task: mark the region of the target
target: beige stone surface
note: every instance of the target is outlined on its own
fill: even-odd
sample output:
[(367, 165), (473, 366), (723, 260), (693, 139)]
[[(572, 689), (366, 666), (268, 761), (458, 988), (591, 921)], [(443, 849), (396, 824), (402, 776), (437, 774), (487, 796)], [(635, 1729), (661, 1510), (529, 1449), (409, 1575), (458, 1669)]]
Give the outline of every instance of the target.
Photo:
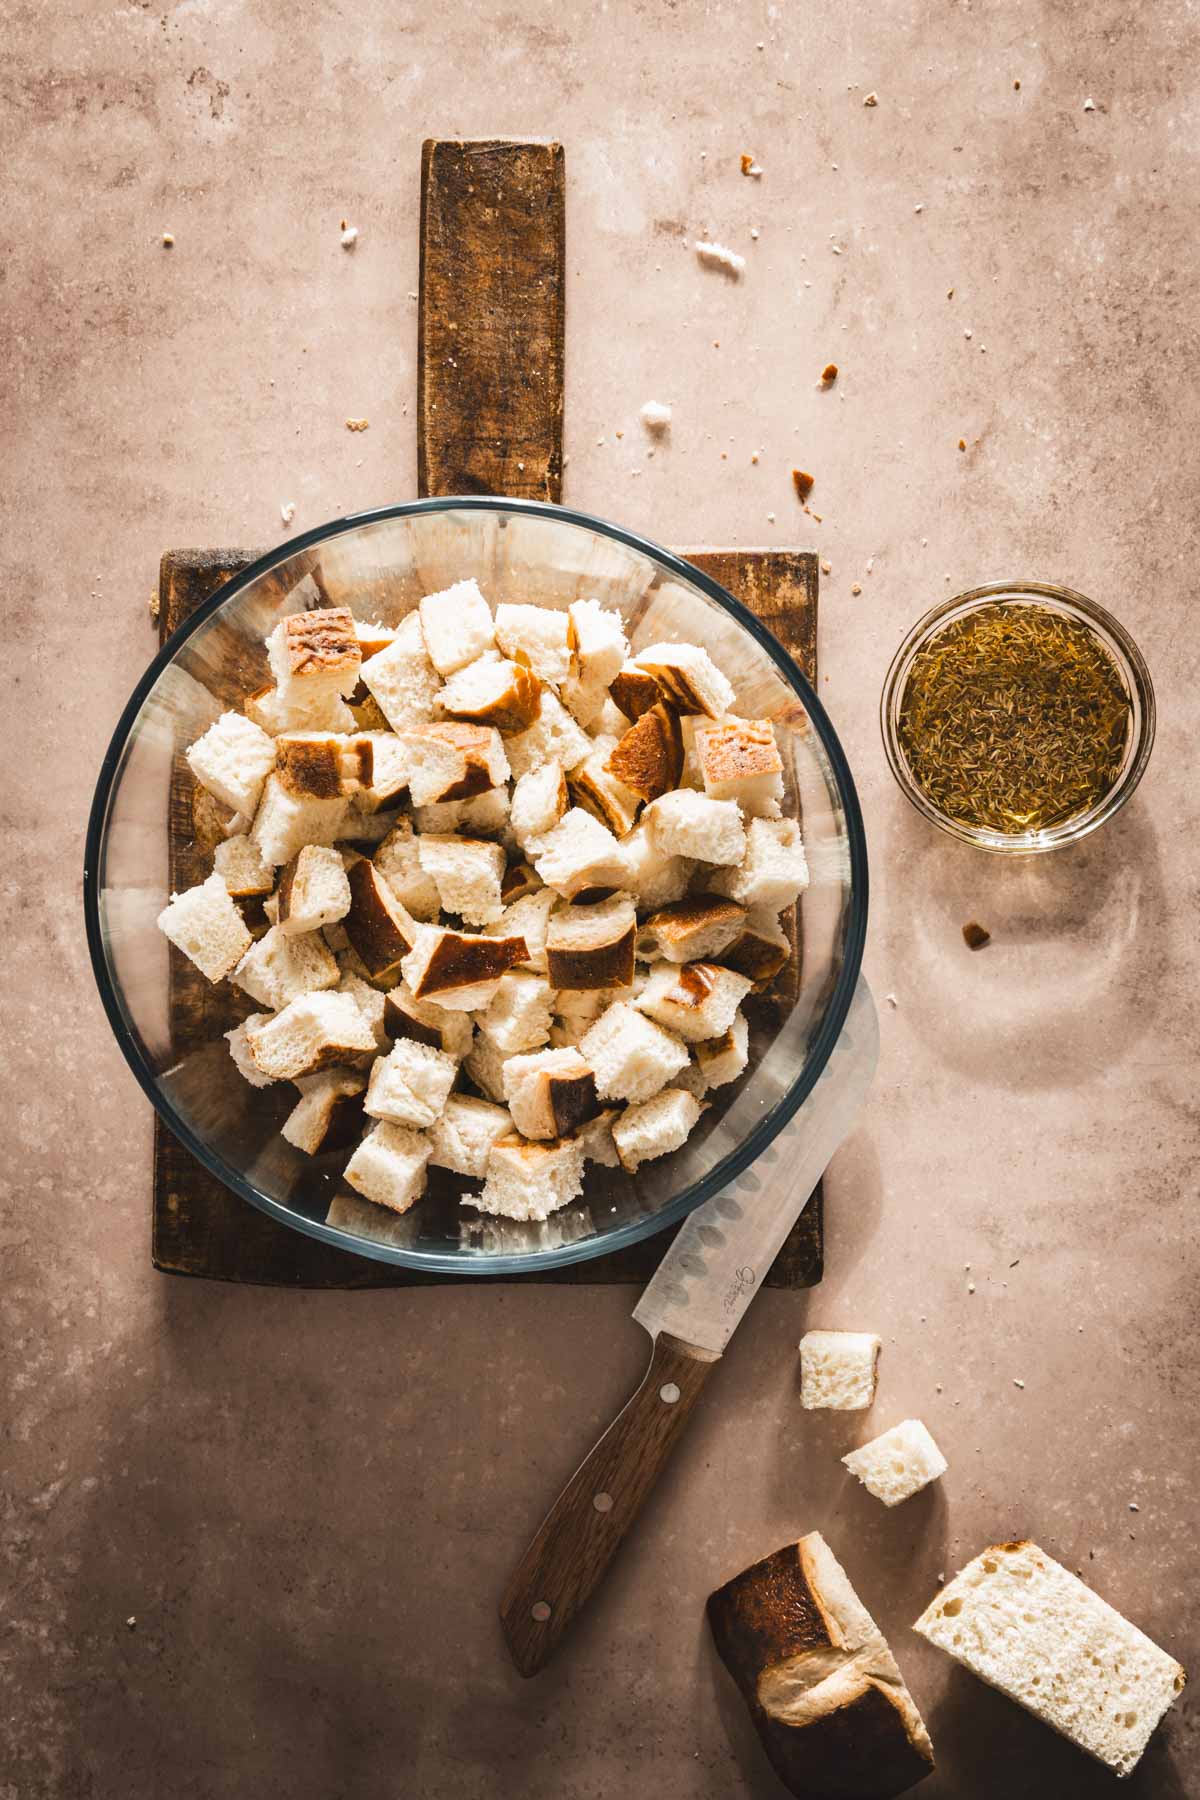
[[(1196, 909), (1197, 20), (1185, 5), (777, 5), (477, 3), (472, 9), (245, 0), (15, 1), (5, 10), (3, 471), (5, 660), (4, 1191), (0, 1244), (4, 1584), (0, 1617), (0, 1794), (7, 1800), (203, 1800), (272, 1793), (298, 1800), (577, 1800), (615, 1793), (701, 1800), (778, 1792), (709, 1646), (701, 1606), (710, 1587), (791, 1536), (822, 1529), (889, 1633), (939, 1750), (927, 1800), (1103, 1795), (1110, 1779), (907, 1631), (939, 1580), (994, 1538), (1029, 1533), (1194, 1669), (1200, 1645), (1196, 1582)], [(855, 767), (869, 823), (874, 893), (867, 967), (883, 1006), (884, 1063), (866, 1120), (829, 1179), (828, 1278), (811, 1296), (766, 1295), (750, 1313), (641, 1529), (560, 1663), (530, 1686), (507, 1668), (493, 1611), (505, 1575), (558, 1484), (639, 1375), (644, 1352), (625, 1291), (492, 1288), (336, 1296), (226, 1290), (155, 1277), (148, 1261), (150, 1113), (106, 1028), (85, 956), (79, 899), (83, 825), (96, 767), (124, 698), (155, 645), (147, 605), (164, 546), (277, 538), (281, 501), (296, 501), (295, 529), (413, 492), (419, 146), (425, 133), (560, 135), (569, 175), (568, 499), (669, 542), (816, 543), (831, 565), (822, 600), (823, 692)], [(941, 841), (905, 808), (878, 745), (877, 696), (894, 643), (935, 598), (1014, 573), (1067, 581), (1115, 609), (1135, 632), (1159, 683), (1159, 745), (1139, 796), (1118, 821), (1074, 852), (1012, 868)], [(802, 1414), (794, 1348), (806, 1325), (872, 1329), (884, 1337), (878, 1402), (864, 1418)], [(890, 1514), (840, 1468), (841, 1452), (908, 1414), (926, 1421), (950, 1461), (942, 1483)], [(1165, 1800), (1200, 1792), (1194, 1703), (1184, 1697), (1126, 1791)], [(708, 231), (748, 257), (741, 282), (701, 268), (685, 242)], [(652, 459), (636, 415), (649, 397), (674, 404), (672, 431)], [(819, 526), (796, 510), (791, 462), (812, 470)], [(958, 936), (970, 915), (994, 934), (978, 956)]]

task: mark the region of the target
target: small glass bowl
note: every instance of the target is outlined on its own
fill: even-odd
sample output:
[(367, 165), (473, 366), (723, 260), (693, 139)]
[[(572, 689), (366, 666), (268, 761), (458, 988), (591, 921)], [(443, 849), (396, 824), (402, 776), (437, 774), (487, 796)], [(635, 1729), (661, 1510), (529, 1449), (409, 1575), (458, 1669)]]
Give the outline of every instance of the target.
[[(1136, 789), (1149, 759), (1155, 735), (1155, 700), (1149, 669), (1136, 645), (1118, 621), (1089, 598), (1063, 587), (1035, 582), (996, 582), (977, 587), (940, 603), (921, 618), (898, 649), (887, 674), (881, 700), (881, 726), (888, 763), (902, 791), (918, 812), (950, 835), (990, 852), (1025, 854), (1045, 852), (1078, 841), (1114, 815)], [(912, 775), (900, 741), (899, 720), (909, 672), (918, 653), (948, 626), (973, 613), (996, 604), (1014, 606), (1034, 605), (1060, 613), (1091, 631), (1110, 656), (1121, 677), (1131, 703), (1131, 721), (1122, 767), (1112, 787), (1094, 806), (1049, 828), (1008, 834), (950, 817), (933, 804)]]

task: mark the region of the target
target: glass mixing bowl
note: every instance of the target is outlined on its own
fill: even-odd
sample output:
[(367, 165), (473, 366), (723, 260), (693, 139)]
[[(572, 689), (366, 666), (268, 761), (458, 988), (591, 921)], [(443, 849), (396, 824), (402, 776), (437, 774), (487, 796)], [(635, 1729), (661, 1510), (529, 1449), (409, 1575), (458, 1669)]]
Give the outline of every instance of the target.
[[(324, 525), (272, 551), (229, 582), (172, 637), (139, 681), (118, 724), (100, 772), (87, 835), (84, 888), (88, 942), (103, 1004), (130, 1067), (169, 1128), (214, 1175), (253, 1205), (298, 1230), (347, 1250), (437, 1273), (502, 1275), (593, 1257), (659, 1231), (735, 1180), (795, 1115), (824, 1067), (844, 1021), (859, 974), (867, 914), (867, 859), (859, 805), (843, 751), (812, 688), (766, 627), (707, 575), (648, 541), (587, 515), (539, 503), (472, 497), (397, 505)], [(585, 1196), (541, 1225), (479, 1218), (459, 1205), (471, 1182), (431, 1169), (429, 1193), (400, 1217), (359, 1198), (340, 1179), (346, 1151), (307, 1158), (278, 1134), (297, 1092), (288, 1084), (254, 1090), (237, 1073), (221, 1033), (256, 1007), (228, 982), (210, 990), (155, 926), (168, 894), (168, 817), (196, 849), (190, 880), (202, 880), (212, 864), (203, 839), (212, 826), (182, 754), (219, 714), (269, 682), (263, 640), (281, 616), (325, 603), (349, 606), (358, 618), (394, 625), (426, 595), (473, 575), (491, 602), (533, 602), (559, 608), (587, 596), (619, 611), (634, 649), (663, 639), (704, 645), (734, 685), (737, 713), (773, 719), (785, 767), (786, 811), (801, 818), (812, 883), (797, 906), (798, 951), (784, 996), (752, 1003), (749, 1071), (736, 1084), (719, 1089), (684, 1148), (628, 1174), (589, 1163)], [(204, 1022), (191, 1002), (203, 990)]]

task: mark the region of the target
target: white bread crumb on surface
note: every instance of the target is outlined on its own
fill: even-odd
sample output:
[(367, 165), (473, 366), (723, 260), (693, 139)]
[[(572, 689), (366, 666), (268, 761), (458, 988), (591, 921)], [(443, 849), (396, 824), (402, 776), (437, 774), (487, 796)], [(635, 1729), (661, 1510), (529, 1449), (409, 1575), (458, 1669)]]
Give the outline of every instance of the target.
[(644, 426), (652, 432), (661, 433), (671, 425), (673, 415), (672, 408), (669, 404), (651, 400), (646, 402), (640, 409), (639, 417)]
[(709, 264), (723, 268), (736, 277), (740, 277), (746, 266), (746, 258), (716, 241), (700, 240), (695, 245), (695, 252), (700, 259)]

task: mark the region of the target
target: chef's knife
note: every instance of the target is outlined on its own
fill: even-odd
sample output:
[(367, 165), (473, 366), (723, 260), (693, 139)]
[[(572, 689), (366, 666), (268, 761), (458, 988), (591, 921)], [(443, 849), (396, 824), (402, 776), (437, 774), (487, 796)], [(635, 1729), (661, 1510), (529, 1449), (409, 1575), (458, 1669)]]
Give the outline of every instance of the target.
[(878, 1021), (867, 985), (860, 979), (842, 1031), (823, 1072), (793, 1121), (729, 1192), (704, 1203), (685, 1222), (633, 1312), (653, 1339), (650, 1367), (640, 1387), (563, 1490), (510, 1579), (501, 1603), (500, 1616), (509, 1651), (521, 1675), (532, 1676), (542, 1667), (598, 1583), (653, 1486), (709, 1376), (836, 1149), (851, 1130), (873, 1077), (878, 1057)]

